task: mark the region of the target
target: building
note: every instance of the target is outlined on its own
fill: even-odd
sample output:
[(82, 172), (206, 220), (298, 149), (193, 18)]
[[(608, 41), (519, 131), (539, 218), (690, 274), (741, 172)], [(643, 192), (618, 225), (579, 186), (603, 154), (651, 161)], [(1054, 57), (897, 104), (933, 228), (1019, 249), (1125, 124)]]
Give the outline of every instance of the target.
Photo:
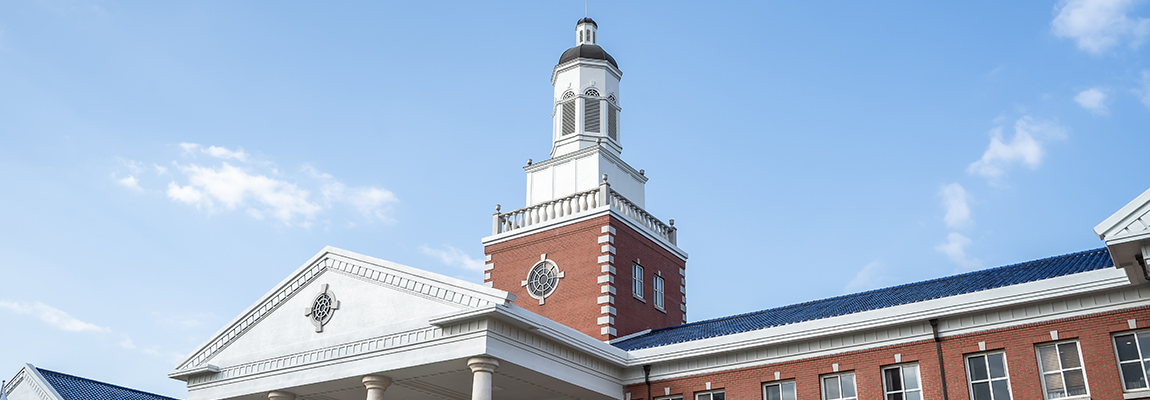
[(10, 381), (5, 383), (5, 391), (9, 399), (14, 400), (89, 400), (96, 399), (119, 400), (177, 400), (172, 398), (66, 374), (35, 367), (30, 364), (25, 364)]
[(526, 207), (506, 212), (497, 207), (492, 219), (492, 235), (483, 239), (487, 264), (482, 286), (328, 246), (305, 262), (181, 362), (169, 376), (187, 382), (189, 399), (442, 400), (613, 399), (618, 400), (831, 399), (1150, 399), (1150, 275), (1144, 262), (1150, 251), (1150, 190), (1094, 228), (1106, 247), (926, 281), (706, 321), (686, 323), (686, 253), (677, 247), (676, 228), (645, 211), (645, 174), (622, 161), (624, 132), (620, 128), (622, 72), (614, 58), (598, 45), (597, 23), (586, 17), (576, 22), (576, 45), (563, 53), (551, 76), (555, 88), (552, 158), (526, 167)]

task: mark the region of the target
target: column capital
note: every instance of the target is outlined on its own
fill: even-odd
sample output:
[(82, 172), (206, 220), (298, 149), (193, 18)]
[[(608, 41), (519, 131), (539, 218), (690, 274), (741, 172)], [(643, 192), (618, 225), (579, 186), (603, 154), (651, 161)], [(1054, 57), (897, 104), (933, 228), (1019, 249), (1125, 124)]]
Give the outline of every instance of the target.
[(295, 400), (297, 396), (293, 393), (285, 391), (272, 391), (268, 393), (268, 400)]
[(498, 368), (499, 364), (497, 359), (489, 357), (473, 357), (468, 360), (468, 366), (472, 371), (474, 373), (483, 371), (484, 372), (492, 373)]
[(392, 384), (393, 380), (387, 376), (377, 375), (367, 375), (362, 377), (362, 384), (369, 390), (374, 389), (378, 389), (385, 390)]

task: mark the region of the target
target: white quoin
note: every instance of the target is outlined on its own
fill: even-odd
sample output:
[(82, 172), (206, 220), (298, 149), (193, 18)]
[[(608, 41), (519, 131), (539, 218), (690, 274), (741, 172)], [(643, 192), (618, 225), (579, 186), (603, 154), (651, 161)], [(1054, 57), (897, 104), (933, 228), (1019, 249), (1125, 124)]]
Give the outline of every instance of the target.
[(598, 43), (597, 24), (589, 18), (583, 18), (576, 23), (576, 45), (564, 52), (554, 70), (551, 81), (554, 87), (553, 130), (553, 144), (551, 158), (556, 158), (601, 143), (604, 148), (618, 155), (622, 150), (620, 138), (620, 106), (619, 83), (622, 73), (615, 61)]

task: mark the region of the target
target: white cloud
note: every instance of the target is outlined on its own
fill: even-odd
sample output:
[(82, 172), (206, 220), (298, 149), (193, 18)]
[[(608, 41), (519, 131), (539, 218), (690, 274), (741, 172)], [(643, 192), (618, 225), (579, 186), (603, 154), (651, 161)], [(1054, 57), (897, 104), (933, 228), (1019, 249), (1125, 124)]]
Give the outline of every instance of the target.
[(212, 157), (228, 160), (235, 160), (243, 162), (249, 161), (249, 156), (242, 148), (238, 150), (231, 150), (227, 148), (218, 146), (204, 146), (194, 143), (183, 142), (178, 145), (187, 153), (193, 155), (200, 153), (206, 154)]
[(185, 174), (189, 183), (186, 187), (173, 182), (169, 183), (168, 196), (174, 200), (212, 210), (219, 204), (228, 210), (242, 207), (256, 211), (260, 215), (267, 214), (288, 224), (297, 218), (311, 219), (324, 208), (308, 200), (310, 192), (291, 183), (248, 172), (225, 162), (218, 168), (195, 165), (179, 166), (180, 171)]
[(305, 165), (300, 169), (310, 176), (322, 182), (320, 191), (323, 196), (325, 204), (329, 207), (334, 203), (344, 203), (351, 206), (366, 217), (386, 222), (392, 221), (390, 214), (392, 204), (400, 201), (393, 193), (385, 189), (376, 187), (363, 187), (347, 188), (346, 185), (336, 180), (332, 175), (321, 172), (309, 165)]
[(19, 314), (34, 315), (43, 322), (62, 330), (76, 332), (107, 332), (111, 329), (76, 319), (63, 311), (54, 308), (39, 302), (29, 304), (0, 301), (0, 308), (6, 308)]
[(1108, 109), (1105, 103), (1107, 96), (1105, 92), (1097, 88), (1092, 88), (1080, 92), (1074, 99), (1079, 105), (1088, 110), (1101, 115), (1105, 115), (1108, 113)]
[(1068, 0), (1058, 4), (1058, 13), (1052, 22), (1053, 33), (1057, 36), (1074, 40), (1080, 49), (1095, 54), (1100, 54), (1124, 41), (1129, 41), (1131, 47), (1137, 47), (1150, 33), (1150, 19), (1137, 17), (1129, 18), (1127, 14), (1139, 0)]
[(162, 175), (166, 173), (167, 172), (167, 168), (159, 165), (157, 164), (153, 164), (155, 170), (157, 175)]
[(873, 261), (861, 269), (856, 275), (844, 288), (843, 292), (849, 294), (882, 287), (887, 286), (893, 283), (893, 279), (886, 275), (885, 270), (885, 265), (878, 261)]
[(946, 211), (944, 218), (945, 223), (948, 227), (955, 228), (965, 226), (972, 222), (970, 210), (968, 204), (969, 196), (964, 188), (957, 183), (953, 183), (943, 186), (940, 190), (940, 194), (943, 198), (943, 205)]
[(126, 335), (122, 335), (122, 339), (119, 343), (120, 346), (127, 349), (135, 349), (136, 347), (134, 343), (129, 336)]
[(1016, 163), (1020, 163), (1034, 170), (1041, 165), (1044, 153), (1041, 141), (1064, 138), (1066, 134), (1064, 128), (1052, 122), (1044, 121), (1038, 121), (1028, 116), (1024, 116), (1016, 121), (1014, 125), (1014, 136), (1008, 141), (1004, 140), (1002, 127), (996, 127), (990, 131), (991, 142), (981, 158), (968, 166), (968, 173), (982, 176), (994, 182), (1003, 177), (1007, 168)]
[(472, 258), (471, 256), (461, 250), (448, 245), (443, 246), (445, 249), (433, 249), (423, 244), (419, 249), (425, 254), (437, 258), (445, 264), (475, 271), (482, 271), (485, 263), (479, 259)]
[(952, 232), (948, 236), (947, 242), (936, 246), (935, 250), (946, 254), (950, 260), (964, 269), (971, 270), (979, 268), (982, 263), (978, 259), (969, 257), (966, 253), (966, 249), (973, 241), (961, 234)]
[(134, 176), (130, 175), (124, 178), (118, 179), (117, 180), (113, 174), (113, 179), (115, 179), (116, 183), (129, 189), (137, 191), (144, 191), (139, 185), (138, 180)]

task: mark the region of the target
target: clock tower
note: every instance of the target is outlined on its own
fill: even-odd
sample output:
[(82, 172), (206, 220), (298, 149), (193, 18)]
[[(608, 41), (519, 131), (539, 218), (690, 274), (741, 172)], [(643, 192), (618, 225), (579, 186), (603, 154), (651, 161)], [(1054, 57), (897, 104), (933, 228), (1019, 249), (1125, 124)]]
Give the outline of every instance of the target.
[(620, 104), (619, 84), (622, 72), (614, 58), (598, 45), (597, 24), (589, 17), (577, 21), (575, 46), (563, 52), (550, 78), (554, 87), (551, 159), (526, 165), (526, 207), (504, 212), (498, 205), (492, 221), (492, 235), (483, 239), (486, 261), (485, 284), (518, 295), (517, 305), (604, 341), (647, 330), (686, 323), (685, 268), (687, 254), (678, 248), (673, 219), (666, 223), (645, 210), (644, 186), (647, 181), (643, 170), (637, 170), (621, 159)]

